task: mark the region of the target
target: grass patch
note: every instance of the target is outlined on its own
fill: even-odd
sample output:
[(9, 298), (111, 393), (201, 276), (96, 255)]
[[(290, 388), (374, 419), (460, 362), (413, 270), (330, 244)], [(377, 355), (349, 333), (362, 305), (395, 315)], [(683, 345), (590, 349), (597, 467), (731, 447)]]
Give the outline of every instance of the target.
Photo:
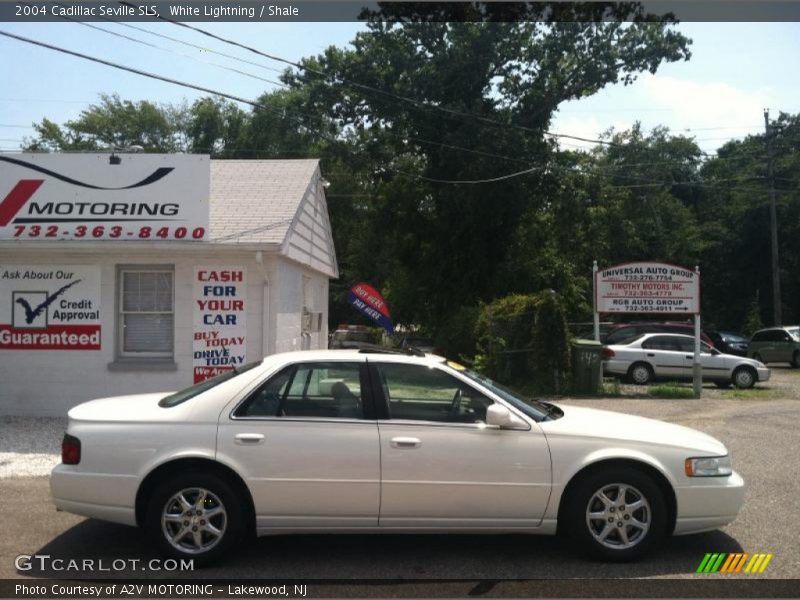
[(648, 396), (656, 398), (675, 399), (694, 399), (694, 394), (693, 389), (678, 385), (678, 384), (665, 383), (663, 384), (655, 385), (648, 387)]
[(762, 388), (740, 389), (733, 388), (725, 391), (720, 394), (720, 398), (731, 399), (771, 399), (780, 398), (781, 394), (778, 390), (769, 388)]
[(602, 391), (601, 389), (602, 396), (607, 397), (622, 397), (622, 391), (619, 379), (613, 378), (610, 382), (604, 381), (602, 385)]

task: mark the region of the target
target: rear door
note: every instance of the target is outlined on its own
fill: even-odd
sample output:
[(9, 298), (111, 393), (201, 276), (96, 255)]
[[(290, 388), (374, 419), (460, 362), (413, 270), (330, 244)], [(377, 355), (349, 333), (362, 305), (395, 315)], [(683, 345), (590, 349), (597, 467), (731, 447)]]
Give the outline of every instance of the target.
[(656, 377), (682, 379), (690, 375), (690, 371), (687, 371), (682, 350), (678, 342), (679, 338), (667, 335), (656, 335), (644, 340), (641, 344), (645, 360), (653, 365)]
[(218, 433), (218, 458), (232, 465), (242, 475), (253, 494), (258, 529), (286, 529), (339, 527), (352, 528), (377, 526), (380, 497), (380, 453), (377, 423), (374, 417), (364, 361), (321, 361), (299, 363), (287, 367), (253, 388), (231, 414), (222, 415)]
[(493, 400), (448, 372), (435, 366), (394, 362), (374, 362), (370, 358), (370, 373), (387, 402), (385, 418), (379, 420), (382, 481), (380, 525), (387, 528), (439, 529), (444, 528), (514, 528), (535, 527), (540, 524), (549, 499), (551, 480), (549, 450), (544, 436), (537, 426), (522, 430), (488, 428), (485, 423), (486, 410)]

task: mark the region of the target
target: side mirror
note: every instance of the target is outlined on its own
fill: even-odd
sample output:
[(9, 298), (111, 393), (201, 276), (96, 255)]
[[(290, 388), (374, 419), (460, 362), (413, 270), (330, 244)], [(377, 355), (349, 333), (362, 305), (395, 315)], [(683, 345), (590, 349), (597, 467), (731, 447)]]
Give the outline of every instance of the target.
[(522, 420), (517, 417), (507, 408), (499, 404), (495, 403), (487, 407), (486, 417), (487, 425), (508, 429), (525, 429), (526, 425)]

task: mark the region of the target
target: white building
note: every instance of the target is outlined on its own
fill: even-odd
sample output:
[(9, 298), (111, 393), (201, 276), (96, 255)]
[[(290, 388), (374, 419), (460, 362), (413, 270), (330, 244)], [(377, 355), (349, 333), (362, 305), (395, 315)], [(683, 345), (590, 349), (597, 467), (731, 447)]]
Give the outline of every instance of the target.
[(88, 399), (119, 394), (178, 389), (234, 366), (277, 352), (327, 347), (328, 281), (338, 273), (322, 178), (317, 160), (209, 160), (207, 156), (121, 155), (121, 163), (111, 164), (107, 155), (0, 155), (0, 415), (64, 415), (69, 408)]

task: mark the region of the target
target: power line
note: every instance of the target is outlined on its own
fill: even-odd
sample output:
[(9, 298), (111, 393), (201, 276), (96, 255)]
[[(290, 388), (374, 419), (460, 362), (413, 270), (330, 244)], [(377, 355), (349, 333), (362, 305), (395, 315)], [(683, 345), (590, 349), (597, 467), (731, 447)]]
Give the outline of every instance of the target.
[[(285, 116), (282, 112), (262, 104), (243, 98), (187, 82), (181, 81), (128, 66), (109, 61), (28, 38), (0, 30), (1, 35), (27, 43), (70, 55), (153, 79), (196, 90), (226, 98)], [(496, 178), (471, 181), (459, 181), (453, 183), (483, 183), (511, 178), (532, 172), (535, 168), (501, 176)], [(392, 169), (396, 173), (407, 176), (422, 179), (426, 179), (425, 177)], [(447, 183), (441, 179), (440, 183)], [(434, 181), (428, 177), (427, 180)], [(318, 133), (322, 137), (327, 137)]]
[[(458, 117), (465, 117), (503, 128), (511, 128), (539, 135), (544, 135), (557, 139), (561, 138), (612, 146), (616, 144), (606, 140), (590, 139), (569, 134), (560, 134), (528, 127), (512, 123), (505, 123), (492, 118), (477, 114), (448, 108), (390, 92), (346, 78), (333, 76), (325, 72), (276, 55), (267, 53), (242, 43), (215, 34), (207, 30), (158, 15), (157, 19), (188, 29), (230, 45), (241, 48), (274, 61), (282, 63), (321, 77), (326, 80), (330, 79), (349, 86), (374, 93), (430, 110), (438, 111)], [(137, 5), (123, 0), (119, 0), (120, 4), (138, 9)]]

